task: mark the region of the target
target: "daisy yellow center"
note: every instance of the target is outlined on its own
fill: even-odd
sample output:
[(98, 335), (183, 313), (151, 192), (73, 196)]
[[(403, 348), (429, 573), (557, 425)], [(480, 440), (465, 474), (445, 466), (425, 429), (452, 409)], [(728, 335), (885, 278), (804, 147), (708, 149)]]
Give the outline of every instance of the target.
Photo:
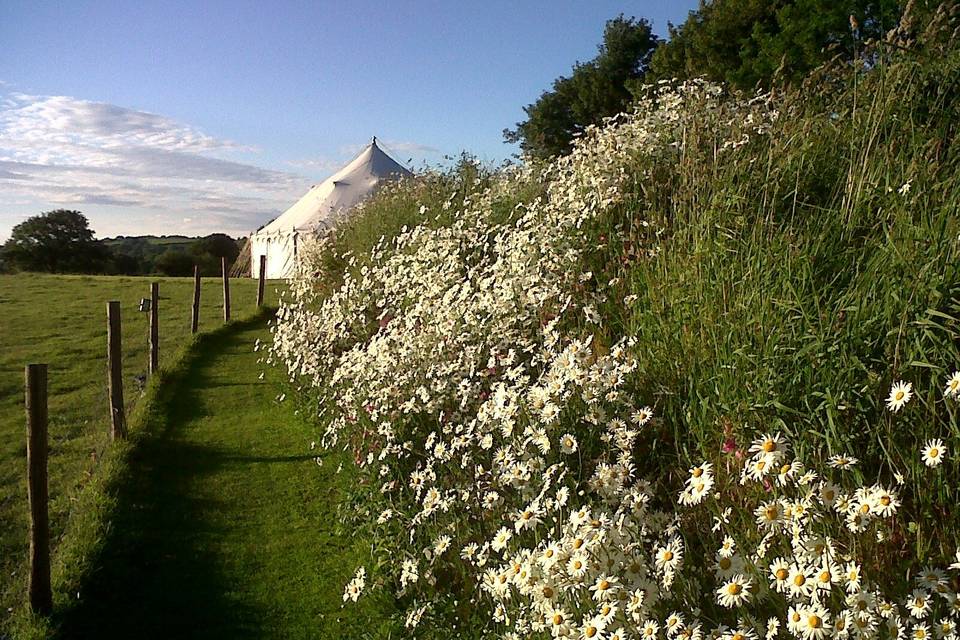
[(788, 577), (789, 573), (787, 569), (781, 568), (775, 572), (775, 575), (778, 580), (784, 580)]
[(822, 621), (820, 617), (816, 615), (812, 615), (808, 617), (807, 623), (809, 627), (816, 629), (822, 627)]
[(776, 449), (776, 445), (774, 441), (768, 439), (763, 443), (762, 447), (764, 452), (768, 453), (772, 452)]
[(800, 621), (801, 620), (801, 616), (798, 612), (794, 612), (792, 615), (792, 621), (795, 623)]
[(601, 609), (601, 615), (606, 616), (610, 613), (611, 609), (612, 608), (608, 605), (604, 605)]
[(666, 561), (670, 561), (672, 560), (674, 556), (672, 552), (668, 550), (663, 553), (663, 560)]
[(555, 614), (552, 619), (554, 626), (558, 626), (562, 623), (564, 619), (562, 615), (560, 614)]
[(550, 587), (549, 586), (545, 586), (542, 590), (543, 596), (548, 599), (552, 598), (554, 594), (554, 590)]
[(781, 474), (785, 474), (789, 472), (791, 468), (792, 467), (788, 464), (784, 464), (781, 468), (780, 472)]
[(548, 549), (544, 552), (544, 556), (547, 558), (551, 558), (554, 554), (554, 550), (552, 549)]
[(522, 519), (525, 520), (529, 520), (532, 516), (533, 515), (531, 511), (525, 511), (522, 515)]
[(591, 626), (586, 629), (585, 634), (585, 635), (588, 639), (593, 637), (597, 634), (598, 630), (595, 626)]
[(756, 466), (758, 470), (764, 470), (766, 466), (766, 462), (765, 460), (762, 460), (758, 461)]
[(719, 564), (720, 568), (725, 570), (730, 568), (732, 564), (732, 561), (728, 558), (721, 558), (719, 562)]
[(742, 591), (742, 586), (737, 583), (731, 583), (727, 588), (728, 594), (733, 595), (739, 595)]
[(577, 549), (581, 548), (584, 543), (584, 539), (578, 538), (574, 540), (573, 545), (573, 549)]
[(819, 579), (821, 583), (826, 583), (830, 582), (831, 578), (831, 573), (828, 571), (824, 571), (819, 574)]
[(889, 506), (891, 503), (891, 499), (889, 496), (885, 495), (881, 497), (879, 501), (881, 505), (885, 506)]
[(598, 586), (598, 590), (604, 591), (605, 590), (609, 589), (610, 585), (609, 581), (605, 580), (602, 580)]
[(733, 633), (732, 640), (745, 640), (745, 638), (744, 634), (740, 632)]
[(592, 520), (591, 522), (591, 526), (594, 528), (598, 528), (601, 526), (601, 522), (598, 520)]
[(694, 478), (698, 478), (702, 476), (703, 474), (703, 469), (699, 467), (697, 467), (692, 471), (692, 475)]
[(931, 458), (935, 458), (939, 456), (939, 449), (935, 447), (929, 450), (929, 457)]
[(860, 513), (865, 515), (869, 513), (870, 509), (869, 505), (865, 503), (861, 505), (860, 509)]
[(802, 586), (805, 584), (806, 580), (805, 576), (803, 574), (799, 574), (794, 577), (793, 581), (794, 585), (799, 586), (797, 587)]
[(578, 560), (574, 561), (573, 566), (575, 570), (580, 570), (582, 567), (582, 562)]
[(501, 585), (507, 582), (507, 575), (505, 574), (501, 574), (497, 577)]
[(768, 520), (772, 520), (776, 519), (779, 514), (779, 509), (776, 505), (771, 505), (766, 508), (765, 512), (765, 516)]
[(895, 394), (894, 399), (899, 402), (900, 401), (904, 398), (905, 394), (906, 393), (902, 390), (898, 390)]

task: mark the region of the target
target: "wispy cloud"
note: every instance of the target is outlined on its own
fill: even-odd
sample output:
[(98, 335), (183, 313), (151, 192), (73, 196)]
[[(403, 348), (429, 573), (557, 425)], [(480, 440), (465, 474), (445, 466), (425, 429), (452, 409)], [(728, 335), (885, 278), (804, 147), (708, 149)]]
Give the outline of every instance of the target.
[[(116, 207), (136, 208), (155, 212), (148, 219), (156, 229), (170, 224), (172, 233), (189, 218), (191, 226), (235, 232), (252, 229), (290, 204), (305, 188), (307, 180), (293, 173), (271, 170), (236, 160), (251, 149), (232, 141), (213, 137), (196, 128), (158, 114), (64, 96), (36, 96), (12, 93), (0, 97), (0, 227), (12, 226), (18, 220), (4, 219), (3, 207), (35, 201), (40, 208), (88, 205), (93, 223), (100, 217), (108, 222), (93, 227), (122, 228)], [(147, 219), (140, 211), (137, 224)]]

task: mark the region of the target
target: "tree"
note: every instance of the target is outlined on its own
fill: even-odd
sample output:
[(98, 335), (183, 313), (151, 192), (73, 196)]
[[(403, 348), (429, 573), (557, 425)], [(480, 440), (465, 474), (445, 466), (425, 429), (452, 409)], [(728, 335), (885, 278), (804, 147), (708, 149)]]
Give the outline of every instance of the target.
[(14, 227), (10, 238), (2, 247), (3, 261), (12, 268), (26, 271), (92, 273), (102, 273), (110, 262), (110, 251), (95, 238), (86, 218), (80, 211), (57, 209), (30, 218)]
[(651, 63), (651, 77), (658, 79), (704, 77), (746, 89), (756, 86), (769, 86), (777, 73), (786, 81), (799, 81), (809, 71), (838, 54), (849, 59), (856, 55), (859, 43), (872, 38), (878, 38), (897, 24), (900, 12), (897, 0), (715, 0), (708, 2), (701, 1), (700, 9), (691, 13), (680, 27), (669, 25), (670, 39), (657, 48)]
[(589, 62), (576, 64), (570, 77), (561, 77), (554, 81), (552, 90), (545, 91), (536, 102), (525, 107), (526, 120), (517, 124), (515, 129), (503, 131), (506, 142), (519, 143), (522, 150), (536, 157), (548, 157), (569, 152), (575, 136), (587, 127), (627, 109), (632, 99), (630, 87), (644, 78), (653, 52), (659, 42), (645, 19), (626, 18), (622, 15), (607, 22), (597, 56)]
[(159, 255), (154, 263), (154, 269), (162, 274), (169, 276), (188, 276), (193, 274), (193, 269), (196, 262), (195, 257), (183, 251), (175, 249), (169, 249)]

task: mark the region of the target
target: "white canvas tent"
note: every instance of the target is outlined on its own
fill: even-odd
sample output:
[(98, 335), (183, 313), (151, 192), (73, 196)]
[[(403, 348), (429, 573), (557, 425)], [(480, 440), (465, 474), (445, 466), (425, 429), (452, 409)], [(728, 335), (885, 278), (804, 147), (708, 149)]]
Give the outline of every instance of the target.
[(362, 200), (372, 194), (382, 182), (410, 175), (409, 171), (386, 154), (373, 138), (372, 142), (342, 169), (318, 185), (313, 186), (304, 196), (273, 221), (251, 235), (250, 239), (252, 275), (257, 278), (260, 255), (266, 255), (266, 278), (285, 278), (292, 275), (296, 262), (298, 250), (304, 239), (331, 228), (339, 218)]

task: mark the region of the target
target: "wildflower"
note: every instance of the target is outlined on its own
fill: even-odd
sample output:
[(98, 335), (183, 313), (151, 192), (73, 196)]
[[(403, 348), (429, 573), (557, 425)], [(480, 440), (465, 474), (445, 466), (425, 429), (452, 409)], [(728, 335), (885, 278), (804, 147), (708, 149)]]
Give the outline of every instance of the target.
[(919, 589), (914, 589), (910, 597), (908, 597), (905, 604), (911, 615), (916, 618), (921, 619), (926, 617), (930, 610), (930, 597), (927, 591)]
[(603, 640), (604, 637), (603, 632), (605, 630), (607, 623), (601, 616), (594, 616), (582, 624), (580, 632), (580, 638), (583, 640)]
[(653, 411), (651, 407), (646, 406), (637, 410), (632, 414), (631, 419), (637, 426), (643, 426), (647, 424), (653, 416)]
[(492, 550), (498, 552), (505, 550), (513, 534), (505, 527), (501, 527), (497, 532), (494, 537), (491, 547)]
[(895, 412), (899, 411), (912, 397), (912, 383), (902, 381), (898, 381), (892, 385), (887, 401), (887, 407), (890, 411)]
[(569, 455), (577, 451), (578, 445), (576, 438), (569, 433), (562, 436), (560, 440), (560, 446), (562, 453)]
[(343, 596), (343, 601), (352, 600), (350, 601), (356, 602), (361, 594), (365, 585), (365, 581), (366, 573), (365, 568), (361, 566), (358, 569), (353, 579), (346, 585)]
[(801, 612), (801, 618), (797, 626), (800, 637), (806, 640), (822, 640), (829, 635), (832, 626), (829, 622), (829, 613), (823, 606), (816, 604), (804, 608)]
[(946, 448), (943, 444), (942, 440), (938, 439), (928, 440), (922, 451), (922, 459), (925, 465), (932, 468), (940, 465), (947, 453)]
[(679, 566), (682, 560), (683, 552), (682, 544), (679, 538), (674, 537), (664, 546), (657, 549), (655, 553), (655, 563), (658, 569), (666, 573), (674, 572)]
[(828, 466), (842, 470), (850, 470), (860, 462), (856, 457), (843, 455), (833, 455), (828, 460)]
[(737, 574), (727, 581), (716, 591), (718, 604), (725, 607), (730, 608), (741, 606), (751, 599), (750, 589), (752, 588), (752, 581), (741, 574)]
[(956, 371), (947, 378), (946, 385), (944, 392), (944, 396), (956, 399), (960, 399), (960, 371)]
[(599, 602), (616, 598), (618, 590), (617, 584), (618, 578), (610, 576), (600, 576), (589, 589), (593, 596), (594, 600)]

